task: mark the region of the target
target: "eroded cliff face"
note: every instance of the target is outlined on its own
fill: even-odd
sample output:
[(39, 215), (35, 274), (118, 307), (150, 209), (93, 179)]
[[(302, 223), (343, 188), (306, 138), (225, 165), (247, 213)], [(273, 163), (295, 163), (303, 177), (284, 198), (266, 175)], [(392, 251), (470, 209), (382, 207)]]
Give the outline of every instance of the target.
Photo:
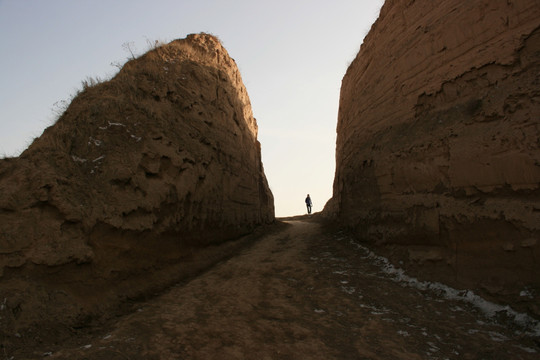
[(3, 326), (20, 327), (36, 322), (56, 320), (70, 324), (84, 320), (86, 314), (122, 300), (156, 290), (190, 273), (189, 261), (199, 249), (211, 247), (250, 232), (257, 226), (274, 221), (273, 198), (264, 174), (255, 121), (248, 96), (235, 62), (214, 36), (199, 34), (171, 42), (127, 63), (112, 80), (88, 87), (76, 97), (56, 124), (45, 131), (19, 158), (0, 160), (0, 277)]
[[(365, 239), (381, 245), (412, 267), (421, 266), (422, 276), (450, 281), (465, 286), (478, 286), (498, 294), (506, 293), (509, 285), (514, 291), (532, 286), (539, 296), (540, 243), (540, 3), (534, 0), (514, 1), (475, 0), (468, 1), (388, 0), (342, 81), (337, 135), (336, 172), (333, 197), (326, 207), (326, 213), (338, 217)], [(435, 266), (425, 271), (428, 264)]]

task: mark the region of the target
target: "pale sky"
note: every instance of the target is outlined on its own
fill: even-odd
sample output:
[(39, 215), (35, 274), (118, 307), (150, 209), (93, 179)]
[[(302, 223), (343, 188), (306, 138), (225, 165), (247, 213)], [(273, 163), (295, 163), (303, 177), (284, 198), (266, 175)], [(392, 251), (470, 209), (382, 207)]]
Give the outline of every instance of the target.
[(234, 0), (0, 0), (0, 156), (17, 156), (56, 119), (54, 103), (69, 99), (81, 86), (81, 81), (89, 77), (109, 78), (119, 70), (110, 63), (124, 63), (129, 55), (121, 45), (130, 42), (138, 55), (148, 50), (148, 42), (168, 42), (193, 33), (206, 32), (218, 36), (239, 67), (259, 128), (263, 164), (267, 178), (275, 199), (276, 217), (306, 213), (304, 199), (307, 193), (311, 195), (315, 212), (320, 211), (331, 196), (335, 167), (335, 147), (338, 106), (341, 81), (349, 64), (355, 57), (365, 36), (378, 16), (383, 0), (274, 0), (270, 1)]

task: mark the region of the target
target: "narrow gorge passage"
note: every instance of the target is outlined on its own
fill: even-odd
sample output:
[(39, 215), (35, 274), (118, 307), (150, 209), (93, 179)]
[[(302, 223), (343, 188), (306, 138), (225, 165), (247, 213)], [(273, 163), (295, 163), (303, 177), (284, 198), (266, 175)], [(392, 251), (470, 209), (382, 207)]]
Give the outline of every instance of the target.
[(92, 335), (75, 338), (61, 349), (42, 349), (34, 354), (39, 358), (44, 355), (54, 359), (537, 359), (539, 350), (538, 323), (531, 319), (528, 327), (519, 325), (512, 318), (501, 313), (496, 317), (490, 317), (469, 302), (447, 299), (440, 291), (411, 286), (412, 282), (399, 281), (387, 262), (357, 243), (345, 232), (327, 227), (313, 218), (304, 218), (300, 220), (288, 220), (282, 231), (266, 235), (234, 257), (224, 261), (185, 284), (179, 284), (160, 296), (138, 305), (136, 311), (92, 331)]

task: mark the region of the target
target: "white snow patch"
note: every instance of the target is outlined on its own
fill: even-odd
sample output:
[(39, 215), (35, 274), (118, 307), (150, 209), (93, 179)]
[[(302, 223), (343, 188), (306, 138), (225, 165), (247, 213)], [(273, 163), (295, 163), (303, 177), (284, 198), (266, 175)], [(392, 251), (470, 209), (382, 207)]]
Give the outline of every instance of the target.
[(352, 240), (350, 241), (358, 250), (362, 250), (366, 254), (365, 257), (374, 261), (374, 263), (380, 266), (382, 272), (390, 276), (392, 280), (418, 289), (423, 291), (430, 290), (449, 300), (462, 301), (471, 304), (481, 310), (487, 317), (492, 318), (502, 311), (518, 325), (524, 328), (531, 335), (540, 337), (540, 322), (524, 313), (519, 313), (507, 305), (505, 306), (490, 302), (477, 295), (472, 290), (458, 290), (438, 282), (419, 281), (418, 279), (408, 276), (403, 269), (394, 267), (387, 258), (377, 255), (365, 247)]
[(505, 336), (501, 334), (496, 332), (491, 331), (488, 333), (490, 337), (493, 341), (499, 342), (503, 342), (508, 340), (509, 339)]
[(398, 330), (400, 331), (397, 331), (398, 334), (403, 336), (406, 337), (410, 336), (408, 332), (406, 331)]
[(352, 294), (357, 290), (353, 287), (349, 287), (341, 286), (341, 290), (347, 293), (348, 294)]
[(87, 159), (84, 159), (79, 157), (75, 155), (70, 156), (72, 157), (73, 161), (83, 163), (87, 161)]
[(102, 141), (97, 139), (92, 138), (94, 137), (89, 137), (88, 145), (91, 145), (92, 143), (97, 146), (101, 146), (102, 145)]
[(318, 314), (326, 313), (325, 312), (325, 310), (321, 309), (314, 309), (314, 312)]
[[(127, 126), (123, 124), (118, 122), (112, 122), (108, 121), (108, 125), (104, 126), (99, 126), (98, 128), (101, 130), (107, 130), (109, 127), (114, 126), (126, 127)], [(127, 117), (126, 118), (127, 120)]]
[(383, 308), (380, 309), (374, 306), (363, 304), (358, 305), (362, 308), (366, 308), (372, 311), (369, 312), (373, 315), (381, 315), (389, 313), (390, 311), (389, 309)]
[(526, 297), (530, 299), (533, 299), (534, 297), (532, 293), (531, 293), (529, 289), (525, 289), (520, 292), (520, 296), (522, 297)]
[(92, 161), (92, 162), (96, 162), (101, 160), (105, 158), (105, 155), (103, 155), (93, 160)]
[(513, 345), (516, 347), (526, 352), (531, 353), (536, 353), (538, 352), (534, 349), (519, 345)]
[(121, 123), (111, 122), (109, 121), (108, 123), (109, 127), (112, 126), (120, 126), (125, 127), (125, 125)]

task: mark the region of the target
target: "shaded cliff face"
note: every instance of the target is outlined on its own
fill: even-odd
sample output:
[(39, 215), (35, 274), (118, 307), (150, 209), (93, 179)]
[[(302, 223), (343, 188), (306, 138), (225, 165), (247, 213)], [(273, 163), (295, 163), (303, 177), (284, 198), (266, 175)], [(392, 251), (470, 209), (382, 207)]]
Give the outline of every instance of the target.
[(333, 197), (326, 207), (326, 213), (337, 217), (352, 227), (365, 239), (378, 244), (389, 244), (395, 255), (409, 261), (411, 266), (436, 263), (440, 271), (433, 270), (431, 275), (467, 285), (478, 285), (496, 293), (512, 282), (517, 288), (530, 284), (539, 285), (540, 250), (540, 8), (537, 1), (414, 1), (387, 1), (342, 82), (337, 135), (336, 172)]
[(13, 313), (10, 318), (19, 325), (53, 316), (75, 319), (96, 304), (103, 307), (123, 297), (137, 296), (175, 280), (183, 273), (178, 267), (199, 248), (215, 245), (250, 232), (257, 226), (274, 221), (273, 199), (263, 171), (257, 128), (248, 96), (235, 63), (215, 37), (201, 34), (171, 42), (127, 63), (114, 79), (88, 88), (78, 95), (55, 125), (49, 128), (18, 158), (0, 160), (0, 281), (3, 290), (2, 299)]

